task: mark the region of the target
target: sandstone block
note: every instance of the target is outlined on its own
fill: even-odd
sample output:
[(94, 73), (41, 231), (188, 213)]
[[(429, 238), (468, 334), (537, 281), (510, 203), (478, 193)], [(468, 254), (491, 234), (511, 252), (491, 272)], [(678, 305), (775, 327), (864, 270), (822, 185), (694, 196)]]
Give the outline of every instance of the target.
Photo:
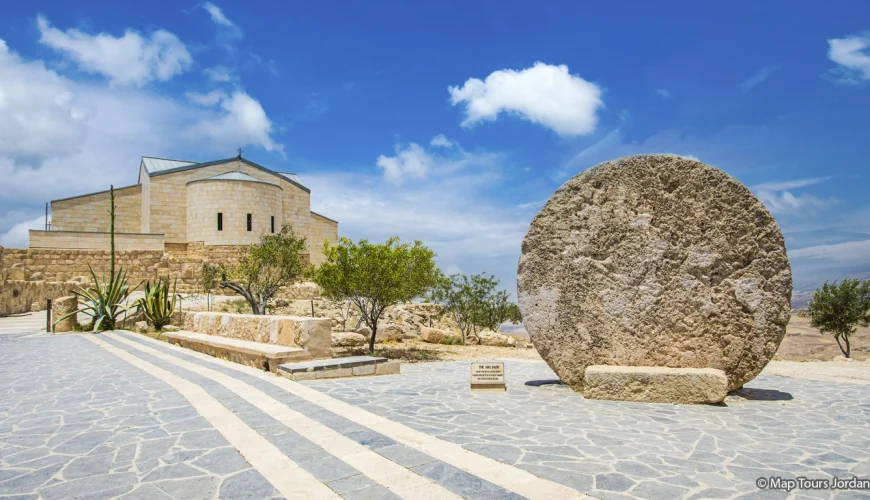
[(481, 345), (506, 347), (511, 346), (515, 346), (517, 342), (513, 338), (498, 332), (495, 332), (491, 330), (484, 330), (478, 333), (478, 337)]
[(722, 370), (707, 368), (680, 368), (595, 365), (586, 367), (583, 395), (589, 399), (644, 402), (696, 404), (717, 403), (723, 401), (727, 393), (728, 379)]
[(352, 374), (355, 376), (375, 375), (375, 364), (370, 364), (372, 365), (367, 365), (352, 367)]
[(376, 374), (379, 375), (400, 374), (400, 369), (401, 363), (397, 361), (390, 361), (383, 363), (378, 363), (375, 367)]
[(581, 390), (587, 365), (659, 366), (720, 369), (726, 374), (730, 391), (753, 379), (772, 358), (784, 336), (789, 317), (792, 280), (782, 233), (767, 209), (747, 188), (722, 171), (694, 160), (671, 155), (644, 155), (621, 158), (586, 170), (560, 186), (535, 217), (523, 242), (518, 269), (518, 304), (533, 344), (564, 383)]
[(332, 340), (332, 346), (343, 347), (363, 345), (367, 343), (367, 338), (363, 335), (353, 332), (334, 332), (331, 334)]
[(420, 337), (424, 342), (438, 344), (442, 343), (446, 341), (457, 342), (461, 341), (461, 335), (450, 330), (446, 330), (426, 327), (420, 327)]
[(78, 308), (78, 302), (76, 296), (67, 296), (55, 299), (52, 303), (52, 319), (56, 322), (53, 326), (53, 331), (56, 333), (69, 332), (74, 331), (77, 324), (77, 319), (75, 314), (61, 321), (57, 322), (57, 320), (74, 311)]
[[(404, 337), (404, 331), (401, 326), (393, 324), (386, 324), (382, 325), (379, 325), (375, 340), (376, 343), (393, 342), (401, 342)], [(366, 338), (370, 338), (371, 333), (369, 332)]]

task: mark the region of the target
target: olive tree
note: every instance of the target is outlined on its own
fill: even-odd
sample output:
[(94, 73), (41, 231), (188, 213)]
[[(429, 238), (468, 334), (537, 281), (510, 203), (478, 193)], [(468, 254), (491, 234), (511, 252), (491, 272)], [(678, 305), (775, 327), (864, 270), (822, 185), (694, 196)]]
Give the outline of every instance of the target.
[(826, 282), (815, 292), (807, 307), (807, 312), (810, 319), (810, 326), (818, 328), (823, 333), (829, 333), (833, 335), (844, 355), (849, 358), (851, 354), (850, 337), (856, 330), (857, 325), (870, 326), (870, 280), (845, 279), (841, 282), (830, 284)]
[(519, 322), (521, 318), (519, 308), (509, 300), (509, 295), (507, 291), (496, 291), (499, 281), (492, 275), (478, 274), (470, 276), (454, 274), (447, 277), (441, 276), (429, 297), (431, 301), (442, 305), (453, 317), (461, 331), (463, 344), (467, 343), (468, 338), (479, 329), (497, 330), (499, 325), (506, 321)]
[(285, 224), (278, 233), (262, 235), (259, 243), (251, 245), (237, 262), (227, 265), (220, 265), (220, 288), (228, 288), (245, 298), (252, 308), (254, 314), (262, 315), (266, 313), (266, 305), (280, 287), (286, 286), (298, 281), (305, 275), (307, 264), (304, 259), (305, 245), (305, 238), (296, 236), (289, 224)]
[(434, 261), (434, 252), (419, 242), (400, 244), (398, 237), (392, 237), (383, 244), (374, 244), (364, 239), (356, 243), (346, 238), (341, 238), (336, 246), (325, 240), (323, 250), (326, 260), (313, 272), (313, 280), (320, 286), (322, 295), (334, 300), (349, 300), (358, 308), (363, 322), (370, 328), (369, 351), (373, 353), (379, 320), (387, 308), (396, 304), (410, 301), (425, 294), (436, 282), (439, 272)]

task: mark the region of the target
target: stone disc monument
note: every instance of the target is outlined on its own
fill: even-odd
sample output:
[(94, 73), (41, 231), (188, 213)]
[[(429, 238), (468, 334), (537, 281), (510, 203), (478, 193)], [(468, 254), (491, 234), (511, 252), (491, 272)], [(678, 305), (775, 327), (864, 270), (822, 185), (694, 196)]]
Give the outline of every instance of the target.
[(746, 187), (725, 173), (698, 161), (672, 155), (641, 155), (621, 158), (595, 166), (573, 177), (555, 192), (532, 221), (523, 243), (518, 269), (518, 300), (524, 323), (537, 350), (564, 383), (582, 391), (586, 368), (593, 365), (717, 369), (725, 373), (729, 392), (752, 380), (771, 359), (783, 338), (789, 318), (792, 280), (783, 237), (772, 215)]

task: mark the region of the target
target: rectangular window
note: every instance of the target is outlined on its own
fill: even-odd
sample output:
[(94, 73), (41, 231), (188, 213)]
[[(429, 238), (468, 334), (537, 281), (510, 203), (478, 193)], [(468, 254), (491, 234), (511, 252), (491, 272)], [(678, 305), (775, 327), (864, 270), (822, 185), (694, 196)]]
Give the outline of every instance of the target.
[(274, 233), (275, 231), (275, 217), (273, 216), (271, 216), (271, 233)]
[(248, 213), (247, 216), (247, 231), (252, 231), (252, 214)]
[(218, 231), (222, 231), (223, 227), (223, 214), (221, 213), (217, 213), (217, 229)]

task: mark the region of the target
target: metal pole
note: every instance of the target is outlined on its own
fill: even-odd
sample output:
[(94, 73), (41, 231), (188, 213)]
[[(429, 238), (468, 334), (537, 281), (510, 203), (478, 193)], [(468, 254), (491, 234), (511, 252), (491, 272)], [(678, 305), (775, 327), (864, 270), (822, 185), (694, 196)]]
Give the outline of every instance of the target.
[(51, 323), (52, 306), (52, 302), (50, 298), (48, 300), (47, 298), (46, 319), (46, 332), (52, 332)]
[(49, 230), (48, 215), (48, 202), (46, 202), (45, 207), (45, 230), (47, 231)]

